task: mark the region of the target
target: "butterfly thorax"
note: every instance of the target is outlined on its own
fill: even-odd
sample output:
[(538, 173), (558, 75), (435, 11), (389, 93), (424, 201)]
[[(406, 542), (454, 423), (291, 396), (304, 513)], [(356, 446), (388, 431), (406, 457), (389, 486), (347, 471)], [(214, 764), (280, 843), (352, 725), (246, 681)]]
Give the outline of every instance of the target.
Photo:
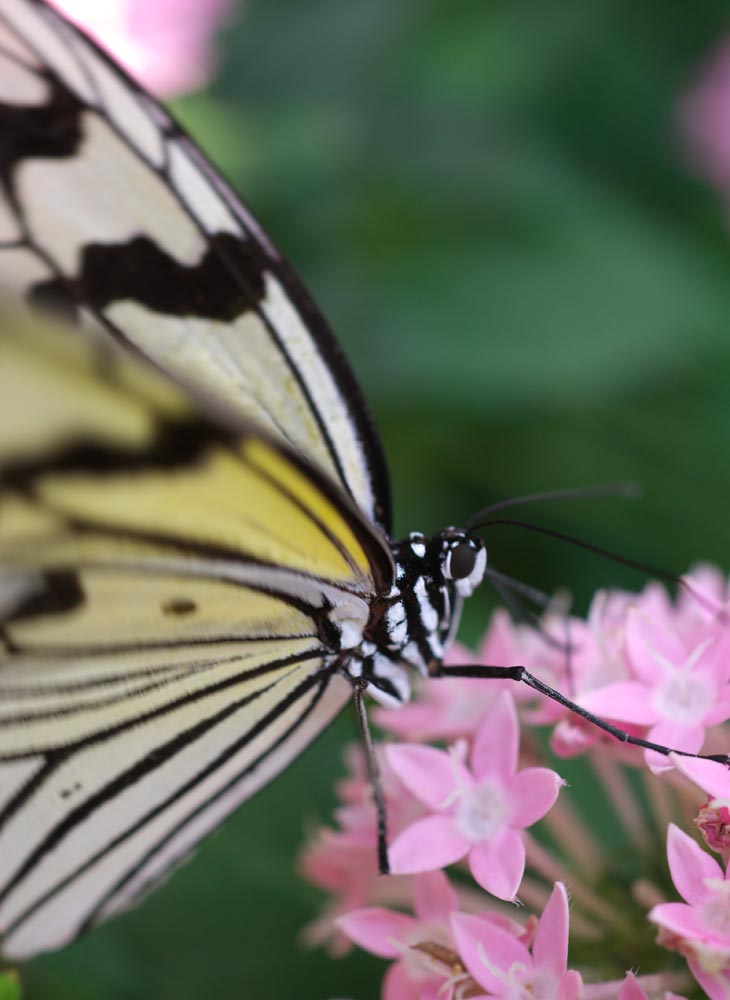
[(369, 618), (360, 646), (348, 652), (343, 664), (345, 672), (351, 677), (365, 679), (371, 696), (389, 706), (400, 705), (410, 699), (410, 668), (415, 668), (422, 677), (434, 673), (441, 664), (446, 645), (457, 628), (463, 602), (482, 581), (486, 567), (486, 550), (483, 541), (458, 528), (448, 528), (430, 537), (414, 531), (405, 539), (392, 543), (392, 552), (396, 567), (396, 582), (391, 593), (373, 601)]

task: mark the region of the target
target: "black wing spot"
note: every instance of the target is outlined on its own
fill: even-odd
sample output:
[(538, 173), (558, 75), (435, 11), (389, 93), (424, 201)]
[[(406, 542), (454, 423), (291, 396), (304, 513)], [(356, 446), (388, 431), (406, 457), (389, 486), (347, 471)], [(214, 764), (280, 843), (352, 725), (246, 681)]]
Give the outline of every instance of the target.
[(161, 609), (164, 615), (169, 616), (184, 616), (193, 613), (197, 610), (197, 606), (196, 602), (188, 598), (182, 597), (175, 597), (165, 602), (161, 605)]
[(170, 256), (148, 236), (139, 235), (122, 244), (88, 244), (83, 251), (79, 273), (73, 281), (55, 278), (37, 283), (30, 293), (35, 304), (58, 307), (59, 301), (68, 312), (67, 298), (84, 302), (101, 313), (115, 302), (132, 300), (162, 315), (203, 317), (214, 321), (231, 322), (244, 313), (257, 307), (265, 295), (264, 273), (268, 263), (256, 244), (227, 233), (209, 235), (207, 249), (198, 264), (184, 265)]
[(82, 787), (79, 782), (75, 782), (73, 786), (65, 788), (60, 791), (60, 797), (63, 799), (67, 799), (73, 794), (81, 791)]

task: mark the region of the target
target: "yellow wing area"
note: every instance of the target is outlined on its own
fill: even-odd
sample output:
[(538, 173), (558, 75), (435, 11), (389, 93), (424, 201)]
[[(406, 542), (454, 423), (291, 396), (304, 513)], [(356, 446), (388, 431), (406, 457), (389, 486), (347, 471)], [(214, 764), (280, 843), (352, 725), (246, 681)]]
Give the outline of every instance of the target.
[(0, 933), (2, 953), (17, 958), (58, 946), (141, 897), (234, 809), (297, 755), (350, 697), (350, 685), (337, 671), (337, 630), (329, 612), (356, 633), (364, 627), (373, 595), (392, 586), (392, 563), (384, 540), (336, 485), (256, 430), (213, 406), (196, 410), (189, 393), (147, 365), (81, 332), (0, 312)]
[[(2, 424), (0, 452), (8, 494), (7, 529), (0, 516), (0, 556), (5, 562), (26, 561), (33, 532), (53, 537), (71, 522), (164, 546), (191, 545), (211, 556), (239, 555), (342, 583), (367, 594), (372, 587), (371, 561), (350, 523), (355, 518), (358, 532), (383, 556), (383, 545), (333, 485), (326, 494), (322, 477), (315, 483), (312, 473), (279, 447), (251, 430), (236, 434), (191, 413), (188, 401), (176, 387), (115, 353), (96, 356), (91, 344), (67, 331), (54, 337), (28, 323), (17, 336), (7, 330), (0, 349), (0, 392)], [(47, 560), (47, 551), (39, 549), (31, 559)], [(21, 496), (31, 490), (31, 501)]]

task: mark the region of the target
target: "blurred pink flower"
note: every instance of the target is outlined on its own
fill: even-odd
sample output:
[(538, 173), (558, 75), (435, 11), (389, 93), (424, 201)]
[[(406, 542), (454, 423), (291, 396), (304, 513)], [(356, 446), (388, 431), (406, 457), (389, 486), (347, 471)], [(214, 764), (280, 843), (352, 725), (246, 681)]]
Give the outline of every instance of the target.
[[(619, 991), (618, 1000), (649, 1000), (649, 996), (639, 984), (633, 973), (629, 972), (626, 977)], [(664, 996), (666, 1000), (685, 1000), (687, 999), (671, 992), (665, 992)]]
[[(630, 672), (625, 656), (625, 629), (628, 610), (637, 600), (636, 595), (622, 592), (598, 591), (592, 600), (586, 621), (571, 620), (569, 633), (571, 649), (570, 672), (561, 688), (575, 700), (592, 691), (629, 678)], [(560, 716), (551, 735), (550, 746), (558, 756), (571, 757), (583, 753), (599, 742), (606, 742), (608, 736), (598, 728), (569, 710), (560, 708)]]
[(726, 1000), (730, 995), (730, 880), (719, 864), (694, 841), (674, 824), (669, 825), (667, 841), (667, 849), (670, 872), (676, 888), (685, 901), (684, 903), (664, 903), (654, 907), (649, 914), (649, 919), (660, 926), (660, 943), (685, 957), (694, 976), (712, 1000)]
[(215, 60), (212, 39), (215, 32), (231, 13), (235, 0), (53, 0), (55, 6), (88, 33), (122, 63), (132, 76), (159, 96), (170, 96), (197, 89), (206, 83), (214, 71)]
[(452, 916), (452, 925), (458, 951), (465, 966), (472, 977), (490, 997), (510, 998), (534, 996), (546, 1000), (580, 1000), (582, 993), (582, 981), (579, 972), (567, 970), (569, 919), (567, 892), (563, 884), (557, 882), (538, 922), (531, 950), (522, 942), (499, 927), (486, 923), (475, 916), (457, 913)]
[[(618, 722), (650, 726), (646, 739), (658, 744), (690, 752), (698, 752), (703, 744), (706, 728), (725, 720), (730, 714), (730, 630), (715, 624), (706, 627), (701, 641), (689, 647), (666, 619), (673, 613), (671, 608), (657, 607), (652, 593), (652, 604), (644, 600), (628, 613), (626, 627), (626, 653), (634, 672), (634, 679), (614, 683), (582, 696), (579, 701), (586, 709)], [(652, 751), (646, 751), (647, 764), (656, 772), (671, 769), (672, 762)]]
[(726, 195), (730, 189), (730, 37), (720, 41), (701, 67), (697, 79), (681, 100), (678, 107), (679, 124), (686, 151), (691, 164), (698, 174)]
[(528, 768), (518, 772), (519, 727), (513, 700), (507, 692), (503, 692), (475, 735), (470, 754), (470, 769), (465, 765), (458, 746), (449, 752), (412, 744), (393, 745), (387, 748), (386, 755), (392, 769), (411, 793), (432, 811), (432, 815), (416, 820), (396, 837), (389, 850), (391, 868), (394, 873), (409, 874), (444, 867), (467, 855), (472, 876), (484, 889), (503, 900), (515, 899), (525, 868), (525, 847), (519, 831), (537, 822), (554, 804), (563, 781), (557, 773), (547, 768)]
[[(338, 829), (321, 828), (308, 842), (299, 863), (302, 875), (310, 882), (329, 893), (333, 898), (325, 913), (307, 929), (305, 937), (313, 944), (328, 943), (334, 954), (342, 954), (351, 947), (336, 923), (340, 915), (383, 897), (398, 898), (403, 896), (405, 879), (380, 876), (377, 863), (377, 819), (371, 784), (361, 746), (349, 746), (345, 755), (349, 771), (348, 776), (337, 784), (337, 792), (343, 804), (334, 811)], [(395, 834), (425, 812), (421, 802), (414, 798), (389, 767), (381, 747), (376, 747), (390, 832)]]

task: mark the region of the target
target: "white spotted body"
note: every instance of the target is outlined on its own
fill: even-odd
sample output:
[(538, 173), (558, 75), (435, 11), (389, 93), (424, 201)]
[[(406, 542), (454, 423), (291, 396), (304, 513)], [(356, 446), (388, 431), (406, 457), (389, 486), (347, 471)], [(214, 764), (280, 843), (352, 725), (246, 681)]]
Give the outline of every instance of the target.
[(359, 647), (348, 652), (343, 661), (343, 670), (349, 677), (366, 680), (371, 696), (392, 708), (410, 700), (409, 668), (414, 668), (421, 676), (427, 676), (440, 666), (448, 642), (458, 626), (463, 598), (470, 595), (483, 578), (486, 567), (486, 550), (482, 541), (459, 529), (449, 528), (430, 538), (414, 531), (405, 541), (393, 543), (393, 554), (396, 565), (396, 584), (391, 594), (372, 604), (370, 618)]

